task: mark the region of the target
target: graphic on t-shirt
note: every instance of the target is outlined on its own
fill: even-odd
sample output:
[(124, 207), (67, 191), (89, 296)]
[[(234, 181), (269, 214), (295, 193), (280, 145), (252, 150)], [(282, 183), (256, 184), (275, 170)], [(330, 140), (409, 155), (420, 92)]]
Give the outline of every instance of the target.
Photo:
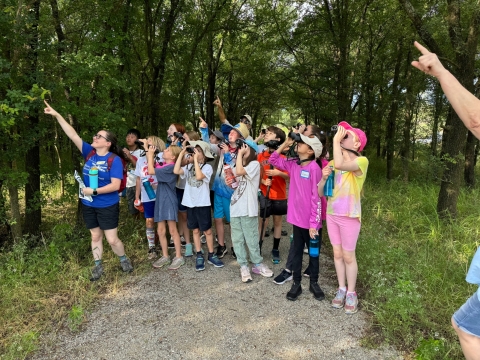
[(233, 205), (238, 201), (239, 201), (243, 194), (247, 186), (247, 181), (242, 178), (243, 179), (239, 181), (239, 184), (236, 190), (232, 196), (231, 199), (231, 205)]
[(188, 179), (187, 177), (188, 184), (192, 187), (198, 188), (202, 186), (203, 182), (203, 180), (197, 180), (196, 177), (195, 166), (191, 166), (189, 170), (187, 166), (187, 168), (189, 173)]

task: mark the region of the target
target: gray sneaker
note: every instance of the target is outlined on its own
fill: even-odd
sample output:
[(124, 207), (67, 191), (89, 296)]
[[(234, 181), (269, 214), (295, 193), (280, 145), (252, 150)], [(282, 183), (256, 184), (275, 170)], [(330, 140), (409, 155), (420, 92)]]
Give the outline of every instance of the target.
[(126, 259), (120, 262), (121, 267), (123, 271), (124, 272), (129, 273), (133, 271), (133, 267), (129, 258)]
[(163, 256), (162, 257), (153, 263), (152, 266), (155, 268), (160, 268), (164, 266), (171, 264), (169, 263), (171, 262), (169, 257)]
[(92, 270), (92, 276), (90, 279), (90, 281), (95, 281), (99, 280), (103, 273), (103, 268), (102, 264), (98, 264), (100, 265), (96, 265)]
[(185, 261), (183, 257), (178, 257), (180, 258), (175, 257), (172, 262), (168, 269), (171, 270), (176, 270), (181, 267), (181, 266), (185, 264)]

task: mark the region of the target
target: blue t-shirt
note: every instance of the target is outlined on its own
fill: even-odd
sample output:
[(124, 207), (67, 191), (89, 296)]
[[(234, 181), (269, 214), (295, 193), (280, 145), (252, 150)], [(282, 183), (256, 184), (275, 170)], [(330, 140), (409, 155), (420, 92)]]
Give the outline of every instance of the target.
[(477, 291), (477, 295), (480, 301), (480, 247), (478, 247), (476, 252), (473, 258), (469, 269), (466, 277), (466, 281), (469, 283), (479, 285), (479, 287)]
[[(85, 162), (83, 169), (83, 180), (87, 188), (90, 187), (89, 174), (90, 167), (96, 166), (98, 169), (98, 188), (111, 184), (111, 178), (123, 179), (123, 165), (120, 157), (116, 156), (114, 157), (110, 171), (108, 171), (108, 159), (112, 153), (108, 152), (106, 155), (102, 156), (95, 154)], [(94, 202), (89, 202), (88, 200), (82, 199), (82, 203), (87, 206), (98, 208), (103, 208), (111, 206), (119, 202), (119, 195), (117, 191), (113, 191), (112, 193), (100, 194), (96, 196), (92, 196)], [(89, 144), (83, 141), (82, 148), (82, 155), (85, 159), (94, 148)]]

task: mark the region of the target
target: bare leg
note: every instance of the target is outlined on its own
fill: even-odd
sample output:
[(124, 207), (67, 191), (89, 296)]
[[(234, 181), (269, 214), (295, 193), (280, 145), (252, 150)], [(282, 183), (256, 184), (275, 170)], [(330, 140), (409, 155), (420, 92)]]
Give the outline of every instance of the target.
[(225, 233), (224, 229), (223, 218), (215, 218), (214, 220), (215, 222), (216, 232), (219, 246), (225, 246)]
[(348, 286), (348, 292), (354, 292), (356, 287), (356, 283), (358, 271), (358, 268), (355, 253), (354, 251), (347, 251), (343, 249), (343, 258), (345, 265), (347, 282)]
[(453, 327), (457, 334), (466, 360), (480, 360), (480, 338), (465, 332), (459, 328), (452, 317), (451, 321)]
[(91, 235), (92, 240), (91, 245), (94, 260), (100, 260), (102, 259), (103, 251), (103, 232), (99, 227), (95, 227), (97, 228), (90, 229)]
[(187, 220), (187, 212), (179, 212), (178, 215), (179, 215), (178, 220), (179, 218), (178, 225), (178, 229), (179, 235), (183, 235), (187, 244), (191, 243), (190, 234), (190, 230), (188, 229)]
[(342, 249), (340, 245), (333, 245), (334, 255), (334, 262), (338, 281), (339, 287), (344, 288), (342, 287), (346, 287), (346, 277), (345, 262), (344, 262)]
[(193, 230), (193, 237), (195, 248), (197, 253), (200, 253), (201, 251), (200, 231), (198, 228)]
[(157, 223), (157, 231), (159, 238), (163, 256), (168, 257), (168, 246), (166, 236), (166, 230), (165, 221), (161, 221)]
[(122, 242), (118, 237), (117, 227), (116, 229), (104, 230), (105, 236), (113, 251), (117, 256), (121, 256), (125, 255), (125, 251), (124, 246)]
[(275, 215), (273, 216), (274, 222), (274, 238), (281, 238), (282, 222), (282, 216), (280, 215)]
[[(266, 230), (268, 228), (269, 218), (266, 218), (265, 221), (264, 229), (263, 230), (262, 239), (264, 239)], [(261, 230), (263, 219), (260, 215), (259, 220), (259, 224), (258, 231), (260, 235), (261, 231)]]
[(176, 258), (182, 257), (181, 250), (181, 243), (180, 236), (177, 229), (176, 222), (172, 220), (168, 220), (170, 221), (167, 221), (169, 229), (170, 235), (173, 237), (175, 249), (176, 254), (175, 255)]
[(213, 234), (211, 229), (208, 229), (208, 230), (204, 232), (206, 236), (206, 238), (208, 250), (211, 254), (214, 250), (214, 246), (213, 242), (214, 242), (213, 238)]

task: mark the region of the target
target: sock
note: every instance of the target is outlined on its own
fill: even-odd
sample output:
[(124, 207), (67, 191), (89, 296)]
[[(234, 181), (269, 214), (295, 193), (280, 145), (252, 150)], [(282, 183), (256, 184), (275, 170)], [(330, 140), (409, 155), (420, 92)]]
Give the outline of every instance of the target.
[(273, 245), (273, 250), (278, 250), (280, 241), (280, 238), (274, 238)]
[(339, 287), (339, 289), (345, 292), (347, 292), (347, 287)]
[(126, 255), (124, 254), (123, 256), (119, 256), (120, 261), (123, 261), (127, 259)]
[(153, 228), (146, 228), (146, 235), (148, 242), (149, 248), (151, 248), (155, 246), (155, 232)]
[(211, 258), (212, 257), (214, 253), (212, 252), (208, 252), (208, 258)]
[(102, 262), (101, 258), (100, 260), (95, 260), (95, 266), (97, 266), (101, 264)]

